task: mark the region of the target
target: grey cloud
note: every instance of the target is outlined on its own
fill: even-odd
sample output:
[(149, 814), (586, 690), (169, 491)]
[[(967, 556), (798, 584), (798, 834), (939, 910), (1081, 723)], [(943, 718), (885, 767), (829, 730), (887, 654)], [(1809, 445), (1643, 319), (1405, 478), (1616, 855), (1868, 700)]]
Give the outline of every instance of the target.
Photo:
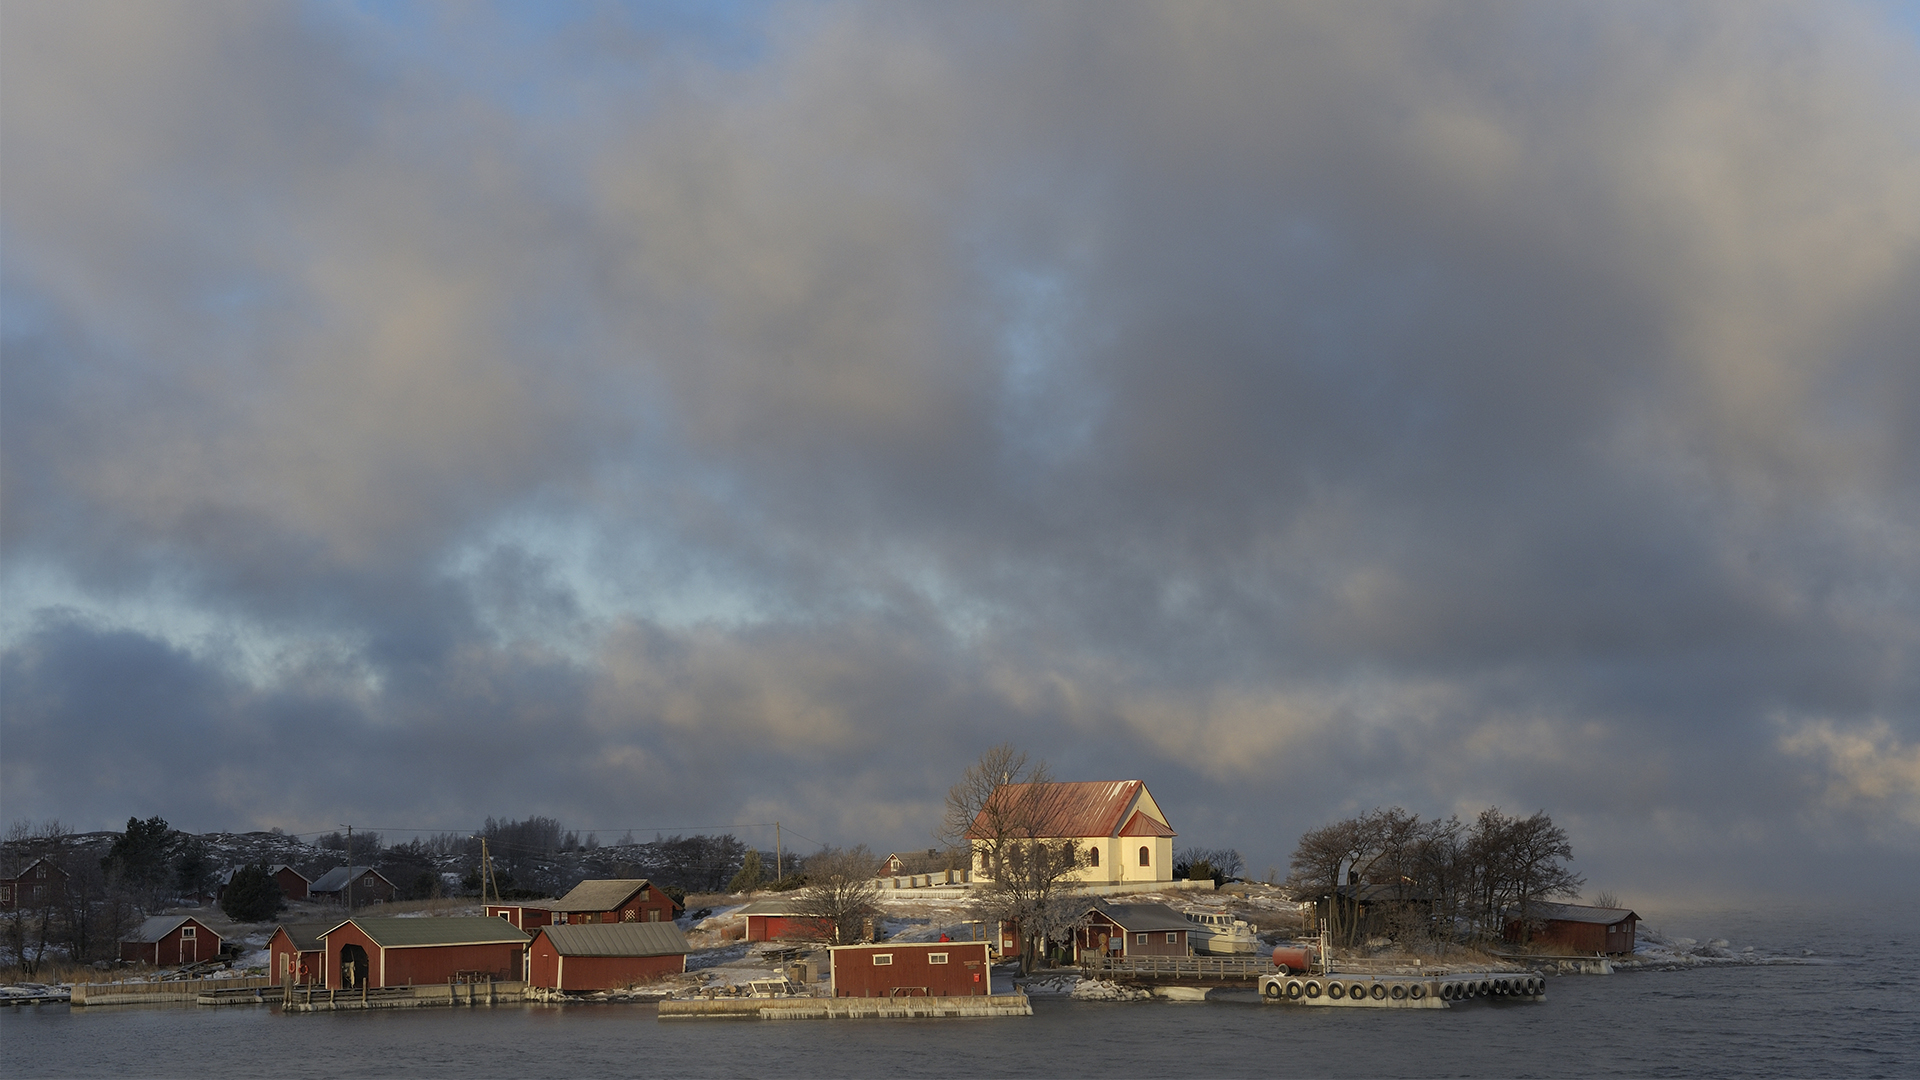
[[(264, 819), (355, 795), (428, 816), (500, 811), (454, 781), (474, 775), (574, 820), (611, 805), (790, 808), (844, 839), (917, 846), (958, 764), (1012, 736), (1074, 775), (1142, 775), (1199, 837), (1277, 864), (1300, 830), (1348, 806), (1544, 805), (1604, 837), (1602, 864), (1652, 881), (1692, 861), (1733, 877), (1769, 829), (1815, 850), (1855, 853), (1847, 815), (1883, 808), (1880, 852), (1911, 852), (1919, 571), (1920, 313), (1919, 118), (1871, 12), (1752, 5), (1600, 8), (1066, 5), (950, 8), (851, 5), (776, 12), (750, 61), (688, 59), (646, 35), (596, 37), (591, 65), (538, 72), (566, 111), (524, 113), (453, 58), (419, 66), (367, 24), (295, 18), (287, 9), (9, 7), (5, 48), (5, 571), (57, 567), (103, 603), (167, 586), (200, 611), (272, 634), (282, 664), (265, 686), (172, 644), (56, 620), (9, 641), (8, 789), (56, 799), (66, 731), (119, 731), (120, 706), (72, 693), (90, 671), (167, 687), (158, 730), (213, 728), (240, 760), (290, 769), (292, 747), (262, 734), (324, 717), (354, 752), (289, 793), (234, 783), (206, 811)], [(436, 763), (405, 795), (393, 760)], [(601, 82), (623, 48), (641, 75)]]

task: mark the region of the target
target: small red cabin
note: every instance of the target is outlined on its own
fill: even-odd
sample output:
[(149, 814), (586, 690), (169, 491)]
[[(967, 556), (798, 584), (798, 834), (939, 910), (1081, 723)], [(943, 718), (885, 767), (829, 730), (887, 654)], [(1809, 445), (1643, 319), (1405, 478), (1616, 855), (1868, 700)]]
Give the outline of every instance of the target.
[(750, 941), (779, 941), (783, 940), (816, 941), (830, 938), (830, 930), (819, 917), (802, 912), (799, 906), (791, 897), (753, 901), (736, 910), (733, 914), (745, 919), (745, 940)]
[(1507, 911), (1504, 937), (1509, 941), (1563, 949), (1570, 952), (1602, 954), (1631, 953), (1635, 950), (1638, 915), (1630, 909), (1541, 902), (1531, 905), (1528, 919), (1522, 921), (1518, 908)]
[(831, 988), (834, 997), (991, 996), (991, 968), (987, 942), (889, 942), (830, 947)]
[(519, 981), (525, 973), (524, 956), (528, 937), (499, 918), (470, 916), (436, 918), (358, 917), (335, 925), (324, 934), (325, 952), (322, 962), (324, 985), (335, 989), (440, 984), (455, 980), (469, 981), (485, 977), (506, 981)]
[(325, 953), (325, 944), (322, 936), (327, 928), (325, 923), (278, 925), (268, 944), (270, 956), (270, 973), (276, 985), (284, 983), (290, 975), (296, 984), (303, 985), (320, 982), (322, 975), (322, 959)]
[(596, 925), (557, 925), (538, 928), (528, 949), (528, 982), (534, 986), (570, 991), (593, 991), (623, 988), (685, 971), (689, 946), (683, 933), (671, 922), (635, 922)]
[(501, 918), (517, 928), (529, 933), (553, 922), (552, 899), (522, 903), (497, 903), (485, 905), (485, 912), (490, 917)]
[(1111, 957), (1169, 956), (1184, 957), (1190, 954), (1187, 933), (1190, 924), (1182, 914), (1163, 904), (1154, 903), (1114, 904), (1096, 901), (1075, 935), (1075, 949), (1081, 956), (1100, 955)]
[(130, 938), (121, 940), (121, 960), (128, 962), (167, 966), (191, 964), (219, 958), (222, 937), (194, 917), (176, 915), (148, 917)]
[(636, 922), (672, 922), (683, 909), (672, 897), (645, 879), (589, 879), (581, 882), (565, 895), (549, 905), (553, 924), (560, 925)]
[[(272, 867), (271, 875), (280, 887), (283, 898), (290, 901), (303, 901), (309, 898), (310, 880), (290, 866), (283, 863)], [(232, 878), (237, 868), (230, 868), (220, 873), (215, 898), (216, 902), (223, 901)]]

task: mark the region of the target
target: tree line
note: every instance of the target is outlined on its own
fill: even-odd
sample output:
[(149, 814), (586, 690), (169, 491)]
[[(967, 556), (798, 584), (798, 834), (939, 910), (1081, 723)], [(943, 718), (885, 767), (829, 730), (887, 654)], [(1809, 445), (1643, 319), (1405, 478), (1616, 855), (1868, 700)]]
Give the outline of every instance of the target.
[(1499, 940), (1511, 915), (1524, 926), (1532, 924), (1537, 906), (1555, 896), (1576, 897), (1585, 880), (1568, 866), (1573, 850), (1568, 836), (1543, 810), (1525, 818), (1490, 807), (1467, 822), (1456, 816), (1427, 818), (1395, 806), (1324, 825), (1303, 834), (1291, 859), (1289, 884), (1319, 902), (1320, 915), (1337, 944), (1353, 946), (1365, 932), (1437, 943)]

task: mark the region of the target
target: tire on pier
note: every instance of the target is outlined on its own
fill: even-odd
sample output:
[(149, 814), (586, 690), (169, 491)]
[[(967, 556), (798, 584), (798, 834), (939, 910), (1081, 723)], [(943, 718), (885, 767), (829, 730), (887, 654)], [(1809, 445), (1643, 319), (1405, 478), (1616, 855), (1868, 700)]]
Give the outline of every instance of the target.
[(1289, 1001), (1296, 1001), (1300, 999), (1303, 993), (1303, 985), (1300, 979), (1290, 979), (1286, 981), (1285, 996)]
[(1476, 993), (1480, 996), (1489, 996), (1492, 992), (1492, 981), (1484, 979), (1479, 982)]
[(1365, 1000), (1367, 993), (1367, 989), (1365, 985), (1357, 982), (1348, 985), (1348, 995), (1350, 1000)]
[(1374, 983), (1369, 990), (1369, 996), (1375, 1000), (1385, 1000), (1388, 996), (1388, 991), (1385, 985), (1380, 983)]
[(1262, 996), (1270, 1000), (1279, 1000), (1285, 992), (1278, 978), (1270, 978), (1263, 982), (1261, 989)]
[(1336, 980), (1330, 980), (1326, 986), (1326, 992), (1329, 999), (1334, 1000), (1343, 1000), (1346, 995), (1346, 989), (1345, 985)]
[(1427, 995), (1427, 987), (1423, 984), (1417, 982), (1408, 987), (1408, 995), (1410, 999), (1418, 1001), (1424, 999)]
[(1308, 999), (1319, 999), (1323, 993), (1322, 985), (1319, 980), (1314, 979), (1310, 979), (1306, 981), (1304, 993)]
[(1390, 997), (1395, 1001), (1405, 1000), (1408, 996), (1408, 988), (1404, 984), (1396, 983), (1390, 987), (1388, 992)]

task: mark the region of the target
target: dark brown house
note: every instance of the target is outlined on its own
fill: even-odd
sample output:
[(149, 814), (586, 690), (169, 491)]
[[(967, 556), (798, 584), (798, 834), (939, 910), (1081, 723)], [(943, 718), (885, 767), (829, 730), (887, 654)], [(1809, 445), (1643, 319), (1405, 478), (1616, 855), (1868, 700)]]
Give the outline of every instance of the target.
[(346, 904), (356, 909), (375, 903), (388, 903), (395, 899), (397, 890), (391, 882), (370, 866), (335, 867), (311, 883), (308, 894), (311, 899)]
[(1187, 933), (1192, 924), (1180, 913), (1164, 904), (1152, 903), (1119, 904), (1095, 901), (1075, 935), (1075, 951), (1081, 959), (1163, 956), (1184, 957), (1190, 955)]
[[(279, 886), (284, 898), (290, 901), (303, 901), (309, 898), (310, 880), (287, 864), (279, 864), (272, 868), (271, 875)], [(229, 868), (221, 873), (215, 897), (216, 902), (223, 901), (226, 891), (237, 868)]]
[(1630, 909), (1540, 902), (1530, 905), (1527, 918), (1523, 919), (1518, 909), (1507, 911), (1504, 934), (1507, 941), (1578, 953), (1608, 954), (1631, 953), (1635, 950), (1638, 915)]
[(30, 909), (50, 901), (64, 893), (68, 877), (67, 872), (43, 857), (30, 863), (13, 876), (0, 880), (0, 910)]

